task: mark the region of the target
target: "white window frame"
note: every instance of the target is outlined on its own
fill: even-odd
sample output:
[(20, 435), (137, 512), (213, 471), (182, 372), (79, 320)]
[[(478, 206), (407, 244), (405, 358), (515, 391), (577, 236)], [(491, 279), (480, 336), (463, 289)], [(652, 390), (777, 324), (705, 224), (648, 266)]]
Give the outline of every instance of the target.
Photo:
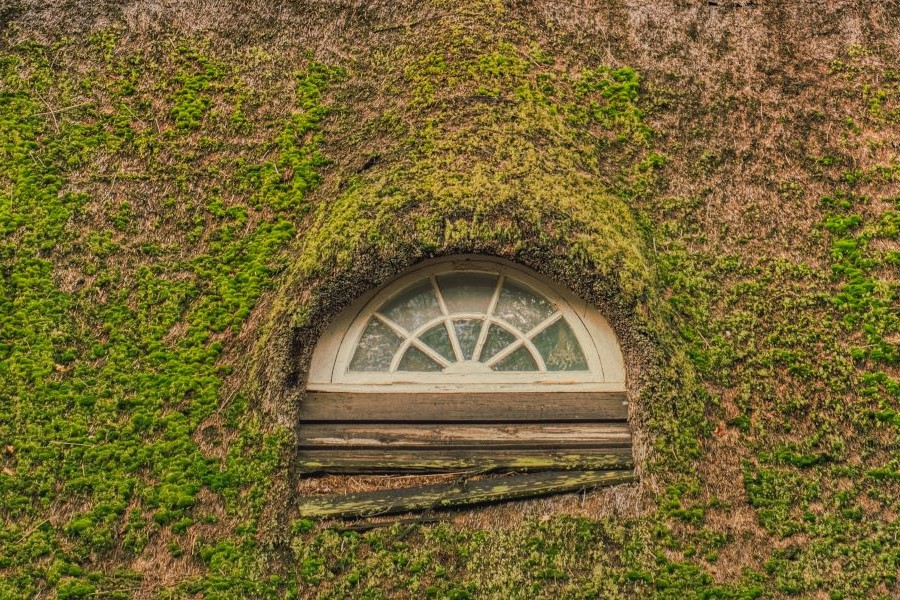
[[(616, 336), (606, 320), (596, 310), (564, 288), (546, 281), (531, 270), (502, 259), (487, 259), (481, 256), (459, 256), (426, 261), (378, 289), (365, 294), (339, 315), (322, 336), (314, 350), (307, 385), (307, 390), (358, 392), (424, 392), (563, 391), (625, 391), (624, 362)], [(453, 272), (482, 272), (521, 283), (554, 304), (571, 329), (580, 344), (588, 366), (587, 371), (499, 371), (470, 373), (460, 372), (353, 372), (348, 369), (358, 342), (370, 318), (389, 300), (415, 283)], [(441, 322), (446, 314), (419, 328), (423, 331)], [(490, 359), (495, 363), (514, 350), (509, 349)], [(558, 317), (552, 317), (537, 327), (550, 326)], [(487, 314), (488, 318), (498, 296), (496, 290)], [(483, 327), (478, 346), (483, 345), (487, 327)], [(471, 318), (485, 319), (485, 315), (472, 313)], [(397, 363), (403, 352), (398, 351), (393, 362)], [(520, 340), (520, 344), (532, 344), (529, 340)], [(446, 309), (438, 296), (443, 314)], [(408, 344), (419, 345), (414, 342), (404, 342), (404, 349)], [(461, 313), (453, 318), (466, 318)], [(442, 358), (438, 362), (443, 365), (447, 361)], [(424, 350), (431, 357), (435, 352)]]

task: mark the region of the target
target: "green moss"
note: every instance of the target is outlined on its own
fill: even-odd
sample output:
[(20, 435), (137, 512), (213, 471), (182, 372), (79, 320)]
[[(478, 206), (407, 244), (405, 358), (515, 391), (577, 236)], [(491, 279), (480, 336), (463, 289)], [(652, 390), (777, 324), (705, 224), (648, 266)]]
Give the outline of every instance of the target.
[[(320, 205), (313, 228), (305, 234), (305, 249), (297, 266), (302, 276), (308, 277), (345, 264), (364, 249), (392, 248), (394, 240), (403, 240), (417, 254), (437, 252), (440, 248), (482, 245), (510, 255), (521, 251), (520, 241), (566, 252), (570, 261), (597, 269), (614, 278), (628, 297), (638, 297), (647, 286), (648, 269), (632, 214), (619, 198), (591, 181), (579, 165), (596, 160), (599, 140), (582, 132), (581, 127), (596, 127), (618, 138), (647, 140), (650, 134), (635, 104), (639, 79), (632, 70), (596, 69), (572, 80), (557, 82), (552, 100), (545, 87), (547, 68), (524, 61), (513, 46), (501, 44), (496, 50), (481, 54), (472, 47), (463, 59), (452, 49), (445, 55), (429, 53), (403, 70), (409, 86), (419, 94), (414, 118), (423, 120), (404, 144), (405, 160), (382, 169), (378, 166), (347, 183), (346, 190), (332, 202)], [(467, 111), (465, 117), (443, 106), (447, 99), (469, 94), (502, 98), (500, 103), (487, 102), (483, 110)]]
[[(223, 377), (221, 336), (238, 330), (278, 268), (309, 190), (315, 187), (322, 160), (314, 134), (325, 111), (320, 107), (324, 68), (312, 64), (297, 82), (296, 113), (280, 125), (278, 164), (294, 172), (273, 185), (265, 177), (247, 181), (247, 172), (265, 167), (230, 168), (226, 163), (198, 173), (191, 157), (208, 142), (181, 134), (193, 129), (214, 137), (223, 132), (207, 112), (214, 100), (227, 104), (235, 70), (185, 46), (165, 56), (176, 68), (160, 65), (138, 74), (131, 69), (136, 59), (108, 50), (119, 43), (107, 35), (92, 48), (65, 48), (92, 60), (93, 72), (78, 75), (50, 65), (46, 56), (59, 48), (20, 46), (4, 56), (0, 135), (6, 140), (1, 154), (0, 220), (3, 224), (2, 339), (0, 377), (8, 401), (3, 403), (0, 435), (12, 459), (0, 482), (0, 499), (7, 517), (0, 534), (10, 551), (4, 553), (5, 597), (33, 595), (41, 578), (50, 577), (47, 560), (56, 555), (72, 567), (55, 584), (58, 597), (77, 598), (118, 594), (122, 577), (92, 570), (112, 556), (133, 557), (157, 539), (164, 528), (182, 534), (195, 525), (200, 491), (210, 490), (255, 515), (285, 448), (284, 434), (264, 431), (243, 413), (229, 427), (238, 433), (222, 460), (205, 455), (192, 436), (216, 410)], [(136, 161), (151, 177), (176, 192), (172, 196), (142, 197), (142, 208), (122, 200), (105, 221), (95, 222), (88, 212), (105, 199), (65, 190), (70, 175), (122, 160)], [(52, 119), (33, 89), (51, 90), (48, 102), (74, 104), (67, 94), (96, 80), (91, 103)], [(155, 119), (148, 96), (160, 88), (174, 89), (167, 123), (152, 134), (136, 132)], [(79, 506), (65, 524), (28, 533), (50, 508), (75, 497)], [(252, 188), (261, 200), (253, 207), (223, 203), (218, 189), (236, 183)], [(145, 206), (172, 200), (171, 208), (156, 218)], [(189, 252), (168, 241), (187, 235), (197, 244)], [(73, 274), (73, 289), (60, 289), (61, 269)], [(147, 245), (146, 220), (155, 218), (153, 241)], [(130, 119), (107, 109), (126, 105)], [(187, 162), (173, 169), (166, 164), (171, 158)], [(253, 162), (258, 153), (244, 151)]]
[[(870, 252), (869, 245), (874, 240), (895, 240), (900, 238), (900, 229), (897, 225), (900, 220), (900, 211), (893, 209), (883, 211), (876, 223), (865, 224), (860, 214), (845, 214), (857, 204), (867, 202), (865, 197), (845, 196), (837, 203), (831, 198), (825, 198), (825, 206), (834, 206), (839, 210), (830, 214), (823, 225), (834, 237), (832, 248), (832, 273), (842, 281), (839, 291), (832, 300), (843, 314), (843, 323), (850, 328), (861, 328), (865, 335), (867, 346), (854, 349), (856, 359), (868, 359), (889, 364), (900, 363), (900, 344), (890, 341), (890, 337), (900, 331), (900, 318), (896, 310), (900, 293), (896, 284), (883, 280), (874, 273), (891, 262), (890, 254)], [(876, 168), (869, 171), (868, 177), (877, 177), (890, 182), (893, 177), (893, 170)], [(900, 201), (893, 199), (894, 207), (900, 206)]]
[[(181, 130), (194, 130), (199, 128), (212, 102), (211, 88), (220, 77), (221, 73), (217, 66), (201, 55), (189, 48), (182, 46), (177, 49), (180, 68), (174, 79), (176, 89), (169, 97), (172, 107), (169, 113), (177, 128)], [(132, 85), (128, 85), (121, 91), (126, 95), (130, 95), (134, 89)]]

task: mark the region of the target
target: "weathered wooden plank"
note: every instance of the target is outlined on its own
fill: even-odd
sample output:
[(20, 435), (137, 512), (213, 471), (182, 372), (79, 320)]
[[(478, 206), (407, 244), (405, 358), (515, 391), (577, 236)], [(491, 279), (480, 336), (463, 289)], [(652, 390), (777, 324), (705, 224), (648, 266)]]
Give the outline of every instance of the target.
[(430, 473), (454, 471), (509, 471), (590, 470), (629, 469), (633, 466), (631, 447), (618, 448), (567, 450), (523, 450), (481, 449), (477, 450), (439, 449), (412, 451), (407, 449), (386, 451), (382, 450), (301, 450), (298, 457), (300, 471), (308, 473)]
[(486, 443), (494, 447), (546, 448), (621, 447), (631, 445), (631, 434), (627, 424), (613, 423), (532, 424), (417, 424), (399, 423), (377, 424), (342, 423), (300, 423), (298, 444), (304, 448), (354, 448), (435, 447), (483, 447)]
[(323, 518), (327, 517), (340, 518), (393, 514), (428, 509), (436, 510), (561, 493), (569, 493), (609, 485), (634, 481), (634, 476), (632, 471), (569, 471), (565, 472), (551, 472), (495, 477), (474, 481), (352, 494), (302, 498), (299, 503), (299, 512), (302, 517)]
[(406, 422), (476, 422), (625, 421), (627, 417), (627, 400), (624, 392), (496, 393), (376, 393), (309, 392), (300, 407), (299, 416), (300, 422), (319, 421)]

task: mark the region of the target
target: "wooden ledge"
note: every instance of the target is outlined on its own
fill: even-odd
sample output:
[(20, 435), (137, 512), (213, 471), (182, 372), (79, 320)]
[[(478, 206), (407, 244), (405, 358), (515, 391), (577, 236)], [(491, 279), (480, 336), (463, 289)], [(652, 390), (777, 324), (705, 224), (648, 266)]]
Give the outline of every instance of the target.
[(351, 518), (393, 514), (423, 510), (437, 510), (564, 493), (569, 493), (634, 481), (634, 472), (629, 470), (609, 471), (556, 471), (486, 478), (481, 480), (352, 494), (302, 498), (299, 502), (299, 512), (302, 517), (323, 518)]
[(529, 422), (536, 423), (589, 421), (594, 422), (626, 422), (628, 415), (626, 392), (510, 392), (478, 393), (352, 393), (311, 391), (300, 405), (298, 418), (301, 424), (316, 422), (366, 422), (397, 423), (401, 422), (440, 423), (462, 422), (501, 423)]
[(330, 473), (353, 474), (380, 473), (437, 473), (474, 471), (481, 473), (505, 471), (527, 472), (544, 471), (566, 471), (581, 470), (586, 471), (631, 469), (633, 465), (631, 447), (591, 449), (511, 449), (483, 447), (477, 450), (466, 449), (394, 450), (342, 450), (337, 452), (333, 449), (305, 450), (299, 452), (299, 467), (303, 473)]

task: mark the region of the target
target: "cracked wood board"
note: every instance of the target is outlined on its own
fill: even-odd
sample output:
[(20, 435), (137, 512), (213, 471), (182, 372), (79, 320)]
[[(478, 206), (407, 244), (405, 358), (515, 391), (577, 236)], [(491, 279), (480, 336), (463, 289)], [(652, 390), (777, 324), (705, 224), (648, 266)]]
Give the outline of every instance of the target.
[(348, 518), (392, 514), (423, 510), (437, 510), (562, 493), (571, 493), (598, 487), (634, 481), (633, 471), (557, 471), (489, 478), (473, 481), (342, 495), (307, 498), (299, 500), (299, 512), (302, 517), (323, 518)]

